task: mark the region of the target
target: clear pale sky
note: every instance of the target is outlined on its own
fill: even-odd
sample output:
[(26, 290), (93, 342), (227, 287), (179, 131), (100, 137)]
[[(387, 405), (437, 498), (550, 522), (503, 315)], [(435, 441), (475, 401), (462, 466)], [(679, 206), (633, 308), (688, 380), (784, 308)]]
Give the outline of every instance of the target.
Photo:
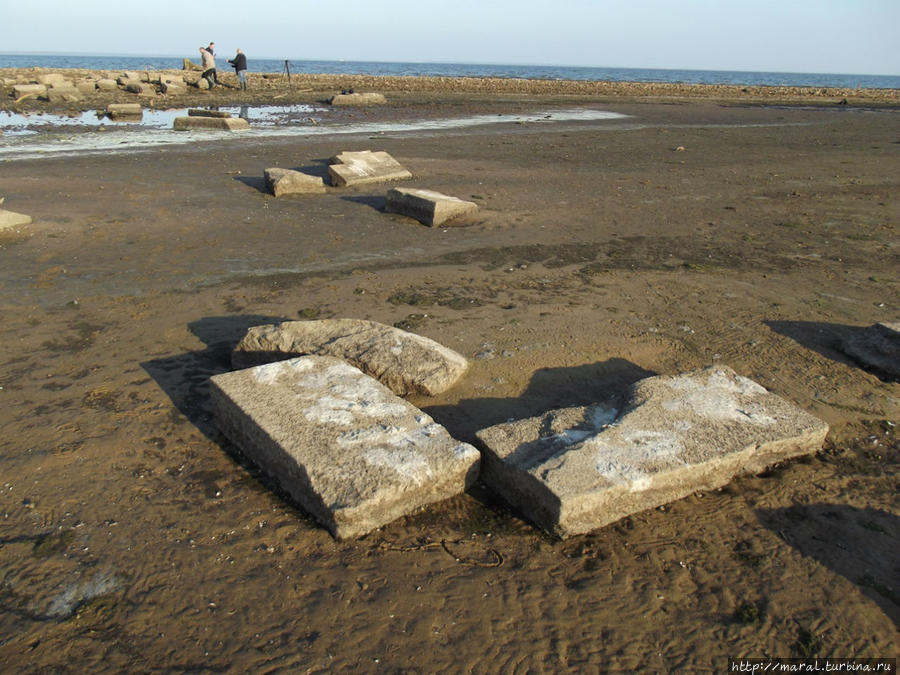
[(126, 55), (196, 57), (198, 47), (215, 40), (218, 56), (230, 56), (240, 46), (250, 57), (301, 60), (338, 60), (571, 65), (622, 67), (900, 75), (900, 0), (331, 0), (249, 0), (114, 2), (95, 0), (0, 0), (3, 27), (0, 52), (65, 52)]

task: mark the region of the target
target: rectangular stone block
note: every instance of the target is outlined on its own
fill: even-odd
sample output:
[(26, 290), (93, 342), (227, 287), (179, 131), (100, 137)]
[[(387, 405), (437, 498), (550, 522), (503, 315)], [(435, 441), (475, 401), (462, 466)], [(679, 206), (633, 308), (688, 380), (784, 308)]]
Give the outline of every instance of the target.
[(437, 226), (455, 218), (477, 211), (479, 205), (469, 202), (431, 190), (406, 188), (392, 188), (387, 192), (386, 201), (386, 211), (400, 214), (412, 217), (429, 226)]
[(225, 118), (231, 118), (232, 116), (231, 112), (217, 110), (197, 109), (191, 108), (193, 109), (188, 109), (187, 113), (189, 116), (202, 117)]
[(35, 78), (38, 83), (48, 86), (71, 85), (71, 81), (62, 74), (58, 73), (51, 73), (39, 75)]
[(241, 118), (230, 118), (196, 117), (187, 116), (185, 117), (179, 117), (174, 120), (174, 130), (192, 130), (205, 129), (227, 131), (236, 131), (245, 130), (250, 128), (249, 123), (245, 120)]
[(343, 187), (355, 185), (406, 179), (412, 178), (412, 174), (386, 152), (381, 151), (375, 152), (366, 150), (355, 152), (343, 152), (332, 158), (329, 168), (330, 181), (333, 186)]
[(635, 384), (619, 410), (601, 405), (554, 410), (542, 416), (498, 425), (476, 432), (484, 446), (482, 479), (540, 528), (561, 537), (588, 532), (637, 512), (665, 504), (698, 491), (722, 487), (739, 474), (759, 472), (782, 460), (820, 450), (828, 430), (827, 424), (726, 367), (715, 367), (678, 376), (648, 378)]
[(264, 173), (267, 187), (275, 197), (293, 194), (316, 194), (323, 193), (327, 190), (321, 177), (309, 175), (298, 171), (280, 168), (267, 168)]
[(113, 104), (108, 104), (106, 110), (107, 114), (111, 119), (134, 118), (142, 118), (143, 110), (141, 103)]
[(380, 93), (369, 92), (367, 93), (357, 93), (339, 94), (332, 97), (329, 101), (331, 105), (338, 106), (354, 106), (381, 105), (386, 103), (386, 99), (384, 95)]
[(97, 89), (103, 91), (114, 91), (118, 90), (118, 84), (115, 79), (107, 78), (100, 78), (96, 83)]
[(40, 84), (18, 84), (13, 87), (13, 94), (16, 99), (27, 97), (38, 97), (46, 95), (47, 90), (47, 86)]
[(212, 407), (221, 430), (313, 517), (338, 538), (359, 537), (423, 506), (460, 494), (476, 479), (480, 454), (470, 445), (458, 442), (427, 415), (351, 365), (333, 357), (305, 356), (211, 377)]
[(74, 102), (82, 100), (82, 96), (78, 89), (73, 86), (60, 86), (62, 85), (49, 87), (44, 97), (51, 102), (58, 102), (62, 101), (69, 102)]

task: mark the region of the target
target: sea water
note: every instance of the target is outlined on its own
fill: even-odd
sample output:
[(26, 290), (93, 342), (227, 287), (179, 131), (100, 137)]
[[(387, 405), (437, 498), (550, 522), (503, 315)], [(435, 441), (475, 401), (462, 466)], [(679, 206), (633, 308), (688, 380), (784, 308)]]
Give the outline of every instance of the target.
[[(585, 81), (647, 82), (675, 83), (842, 88), (900, 88), (900, 75), (835, 74), (620, 68), (532, 65), (335, 61), (284, 59), (256, 59), (248, 54), (248, 64), (250, 72), (403, 76), (484, 77)], [(98, 70), (147, 70), (182, 69), (183, 57), (95, 55), (75, 54), (0, 54), (0, 68), (76, 68)]]

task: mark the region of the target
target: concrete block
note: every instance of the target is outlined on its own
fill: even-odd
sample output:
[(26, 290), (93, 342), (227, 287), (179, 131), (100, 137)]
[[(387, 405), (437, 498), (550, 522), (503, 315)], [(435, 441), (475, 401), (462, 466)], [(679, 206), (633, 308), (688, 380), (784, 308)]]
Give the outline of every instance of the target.
[(118, 84), (115, 79), (107, 78), (102, 78), (96, 81), (96, 85), (97, 89), (103, 91), (115, 91), (119, 88)]
[(232, 364), (236, 367), (244, 367), (304, 355), (313, 354), (340, 358), (380, 381), (398, 395), (417, 394), (436, 395), (452, 387), (466, 372), (468, 363), (465, 357), (431, 339), (374, 321), (351, 319), (330, 319), (311, 321), (294, 321), (251, 327), (232, 353)]
[(412, 217), (429, 226), (438, 226), (452, 219), (477, 211), (479, 205), (434, 191), (422, 189), (398, 188), (392, 188), (387, 192), (386, 203), (386, 211), (400, 214)]
[(343, 152), (332, 158), (329, 168), (330, 181), (333, 186), (344, 187), (355, 185), (406, 179), (412, 178), (412, 174), (386, 152), (380, 151), (376, 152), (368, 151)]
[(277, 197), (294, 194), (311, 194), (324, 193), (326, 188), (321, 177), (309, 175), (298, 171), (279, 168), (270, 168), (265, 170), (265, 177), (267, 188)]
[(88, 95), (94, 93), (97, 88), (95, 79), (86, 78), (82, 78), (75, 82), (75, 86), (79, 93)]
[(214, 376), (211, 380), (212, 407), (221, 430), (336, 538), (349, 538), (363, 535), (421, 507), (461, 493), (476, 479), (480, 455), (472, 446), (456, 441), (427, 415), (348, 363), (328, 357), (308, 356)]
[(711, 490), (727, 484), (735, 475), (758, 472), (782, 460), (820, 450), (829, 427), (818, 419), (726, 367), (713, 367), (673, 377), (650, 377), (635, 384), (619, 408), (600, 405), (563, 409), (530, 419), (496, 425), (476, 433), (484, 446), (482, 479), (542, 529), (561, 537), (589, 532), (634, 513), (674, 501), (700, 490)]
[(239, 118), (227, 118), (195, 117), (187, 116), (185, 117), (179, 117), (174, 120), (174, 130), (194, 130), (203, 129), (227, 131), (235, 131), (246, 130), (250, 128), (249, 124), (245, 119)]

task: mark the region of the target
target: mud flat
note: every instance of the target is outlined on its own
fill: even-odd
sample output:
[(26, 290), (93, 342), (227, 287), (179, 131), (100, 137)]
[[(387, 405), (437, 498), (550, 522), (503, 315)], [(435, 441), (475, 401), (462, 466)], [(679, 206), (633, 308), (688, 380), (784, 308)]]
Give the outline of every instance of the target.
[[(898, 112), (889, 107), (827, 104), (795, 106), (698, 99), (659, 100), (532, 93), (522, 94), (412, 93), (370, 115), (445, 116), (584, 106), (628, 115), (619, 119), (491, 125), (456, 129), (244, 141), (3, 162), (2, 208), (30, 215), (33, 223), (0, 231), (2, 338), (0, 480), (0, 660), (11, 669), (197, 670), (374, 671), (721, 671), (730, 655), (892, 656), (898, 654), (896, 569), (899, 383), (860, 366), (839, 348), (857, 328), (898, 320)], [(553, 409), (612, 401), (638, 379), (723, 364), (830, 424), (824, 451), (563, 541), (544, 536), (478, 484), (467, 494), (427, 507), (355, 541), (337, 541), (296, 509), (218, 432), (211, 416), (208, 377), (230, 370), (230, 352), (251, 325), (331, 316), (368, 319), (414, 331), (465, 355), (471, 368), (456, 386), (434, 397), (409, 397), (460, 441), (476, 444), (476, 430)], [(266, 191), (264, 169), (278, 166), (323, 176), (337, 151), (385, 150), (414, 174), (407, 183), (476, 202), (480, 208), (465, 227), (430, 228), (384, 211), (384, 190), (363, 186), (277, 200)]]

